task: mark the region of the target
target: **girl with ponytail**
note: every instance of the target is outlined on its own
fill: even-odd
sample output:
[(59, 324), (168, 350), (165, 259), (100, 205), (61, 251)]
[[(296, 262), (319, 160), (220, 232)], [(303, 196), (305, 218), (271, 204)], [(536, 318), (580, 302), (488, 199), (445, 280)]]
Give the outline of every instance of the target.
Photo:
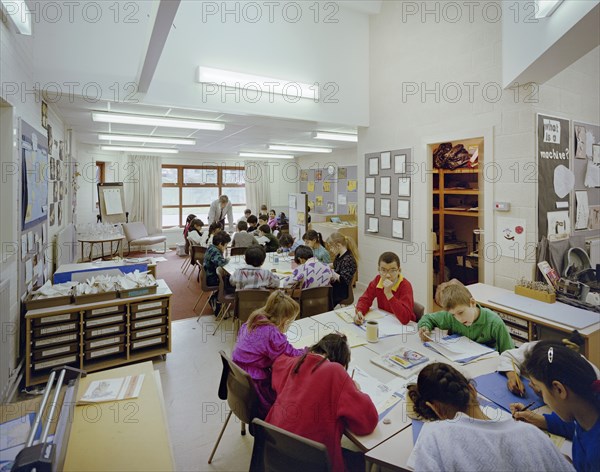
[(523, 367), (533, 389), (540, 392), (546, 404), (553, 410), (552, 414), (540, 415), (527, 411), (522, 411), (523, 405), (519, 403), (510, 405), (515, 418), (535, 425), (552, 433), (565, 437), (573, 442), (572, 450), (573, 464), (578, 472), (600, 471), (600, 381), (593, 366), (579, 354), (561, 344), (550, 341), (540, 341), (526, 354)]
[(330, 263), (330, 257), (329, 253), (326, 248), (321, 234), (314, 230), (308, 230), (303, 237), (305, 244), (312, 249), (315, 257), (321, 262), (326, 265)]
[(479, 405), (474, 385), (452, 366), (442, 363), (433, 363), (424, 367), (418, 377), (417, 384), (409, 385), (408, 395), (414, 406), (414, 411), (422, 418), (429, 421), (424, 424), (408, 462), (409, 466), (418, 471), (442, 470), (447, 471), (530, 471), (535, 470), (572, 471), (572, 467), (544, 433), (530, 425), (515, 421), (507, 414), (493, 408), (483, 408)]
[(332, 291), (332, 299), (334, 307), (342, 301), (348, 298), (349, 292), (353, 290), (352, 283), (357, 270), (358, 251), (353, 240), (336, 231), (328, 238), (327, 243), (330, 252), (335, 255), (332, 267), (334, 272), (331, 279)]

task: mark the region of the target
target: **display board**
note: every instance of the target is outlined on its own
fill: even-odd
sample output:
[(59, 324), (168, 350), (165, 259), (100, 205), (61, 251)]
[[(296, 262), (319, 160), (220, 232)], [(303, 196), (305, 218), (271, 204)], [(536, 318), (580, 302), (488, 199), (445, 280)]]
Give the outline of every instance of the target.
[(306, 193), (293, 193), (288, 195), (288, 206), (289, 228), (289, 233), (297, 240), (300, 238), (306, 233), (308, 225), (307, 219), (308, 197)]
[(364, 207), (365, 229), (365, 234), (403, 241), (411, 241), (411, 221), (412, 213), (411, 209), (412, 191), (412, 148), (401, 149), (365, 154), (365, 203)]
[(322, 169), (302, 169), (300, 175), (300, 191), (305, 192), (308, 196), (308, 203), (314, 213), (321, 214), (356, 214), (358, 195), (357, 166), (338, 167), (332, 164)]
[(600, 126), (573, 121), (573, 170), (575, 181), (571, 205), (573, 209), (572, 227), (578, 236), (591, 237), (598, 237), (600, 229), (600, 192), (598, 188), (600, 184)]
[(101, 219), (103, 223), (109, 223), (113, 224), (126, 222), (125, 201), (123, 183), (114, 183), (103, 183), (97, 184)]

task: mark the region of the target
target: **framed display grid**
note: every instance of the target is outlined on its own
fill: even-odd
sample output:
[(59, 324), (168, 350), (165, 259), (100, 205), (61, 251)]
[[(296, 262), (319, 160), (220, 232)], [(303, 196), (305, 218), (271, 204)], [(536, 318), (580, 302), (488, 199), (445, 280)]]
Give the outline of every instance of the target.
[(363, 212), (365, 220), (365, 234), (400, 241), (411, 242), (411, 219), (412, 215), (411, 206), (413, 189), (411, 176), (412, 168), (412, 149), (406, 147), (405, 149), (389, 150), (365, 154), (365, 191)]
[[(334, 166), (326, 166), (325, 168), (319, 169), (302, 169), (300, 173), (300, 191), (307, 194), (312, 213), (319, 214), (352, 214), (356, 211), (358, 200), (358, 166), (344, 166), (340, 167)], [(321, 178), (318, 181), (319, 173)]]

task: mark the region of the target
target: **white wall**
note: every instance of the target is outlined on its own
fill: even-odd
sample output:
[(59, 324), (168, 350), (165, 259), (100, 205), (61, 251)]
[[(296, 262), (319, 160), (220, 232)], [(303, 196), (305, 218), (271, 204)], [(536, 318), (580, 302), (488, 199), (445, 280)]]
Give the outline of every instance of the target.
[(357, 165), (358, 156), (356, 147), (352, 147), (352, 148), (337, 150), (329, 154), (316, 154), (308, 155), (296, 158), (296, 161), (301, 169), (309, 169), (326, 168), (329, 164), (333, 164), (338, 167), (343, 166), (352, 166)]
[(502, 48), (503, 86), (508, 87), (515, 81), (521, 84), (530, 82), (543, 83), (600, 44), (598, 25), (600, 21), (600, 4), (597, 0), (571, 1), (567, 0), (562, 3), (550, 17), (537, 20), (533, 15), (535, 7), (534, 2), (502, 2), (502, 31), (503, 43)]

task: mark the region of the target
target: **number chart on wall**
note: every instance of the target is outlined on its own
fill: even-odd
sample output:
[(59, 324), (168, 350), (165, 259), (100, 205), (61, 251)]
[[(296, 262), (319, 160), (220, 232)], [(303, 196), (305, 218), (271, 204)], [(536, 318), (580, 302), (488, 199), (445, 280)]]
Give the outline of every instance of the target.
[(412, 186), (411, 178), (412, 148), (402, 149), (365, 154), (365, 234), (398, 240), (411, 241), (411, 208)]

